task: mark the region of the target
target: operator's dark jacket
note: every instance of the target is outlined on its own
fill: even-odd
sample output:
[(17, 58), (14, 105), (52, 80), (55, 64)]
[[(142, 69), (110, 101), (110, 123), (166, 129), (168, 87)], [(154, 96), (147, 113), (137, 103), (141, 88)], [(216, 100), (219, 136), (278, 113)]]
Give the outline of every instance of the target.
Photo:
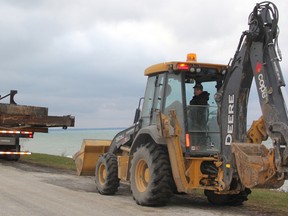
[(209, 95), (210, 95), (207, 91), (203, 91), (200, 95), (196, 96), (195, 94), (190, 102), (190, 105), (208, 105), (207, 101), (209, 100)]

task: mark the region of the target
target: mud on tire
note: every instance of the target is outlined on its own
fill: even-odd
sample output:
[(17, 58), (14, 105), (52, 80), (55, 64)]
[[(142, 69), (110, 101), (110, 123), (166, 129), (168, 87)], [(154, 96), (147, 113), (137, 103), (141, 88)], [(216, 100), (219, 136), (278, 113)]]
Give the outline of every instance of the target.
[(96, 187), (99, 193), (105, 195), (112, 195), (116, 193), (118, 189), (120, 180), (119, 181), (118, 174), (118, 168), (117, 159), (116, 155), (110, 153), (106, 153), (102, 155), (101, 155), (98, 160), (96, 165), (95, 174), (95, 179)]
[(147, 206), (158, 206), (165, 205), (169, 200), (172, 194), (171, 186), (171, 182), (172, 176), (168, 153), (165, 146), (158, 145), (154, 143), (149, 143), (142, 146), (134, 153), (132, 163), (131, 161), (130, 176), (131, 190), (134, 198), (137, 204)]

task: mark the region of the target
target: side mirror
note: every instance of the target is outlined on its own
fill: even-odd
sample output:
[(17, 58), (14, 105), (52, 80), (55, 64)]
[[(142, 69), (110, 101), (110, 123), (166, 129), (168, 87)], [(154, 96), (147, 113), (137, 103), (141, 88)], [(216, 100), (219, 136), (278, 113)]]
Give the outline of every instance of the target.
[(141, 97), (139, 101), (138, 108), (136, 109), (133, 123), (134, 124), (138, 122), (140, 118), (141, 110), (140, 108), (142, 100), (144, 100), (144, 97)]
[(133, 124), (137, 123), (139, 120), (141, 111), (138, 107), (135, 112), (135, 114)]

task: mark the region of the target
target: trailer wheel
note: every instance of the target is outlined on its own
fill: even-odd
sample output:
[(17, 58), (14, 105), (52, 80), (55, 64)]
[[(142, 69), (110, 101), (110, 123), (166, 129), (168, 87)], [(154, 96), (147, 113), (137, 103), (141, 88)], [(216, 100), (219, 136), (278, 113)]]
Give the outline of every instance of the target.
[[(5, 155), (4, 158), (5, 160), (10, 161), (18, 161), (20, 159), (20, 155)], [(21, 147), (20, 145), (16, 145), (15, 149), (6, 149), (9, 151), (14, 151), (19, 152), (21, 151)]]
[(248, 196), (251, 192), (251, 190), (249, 189), (245, 189), (245, 190), (241, 192), (238, 194), (230, 194), (232, 195), (226, 194), (223, 195), (219, 194), (215, 194), (214, 191), (206, 190), (204, 192), (207, 197), (208, 201), (212, 204), (217, 205), (225, 205), (238, 206), (243, 204), (243, 202), (248, 200)]
[(8, 161), (18, 161), (20, 159), (20, 155), (8, 155), (7, 158)]
[(107, 195), (112, 195), (116, 193), (118, 189), (120, 180), (119, 181), (118, 174), (118, 165), (116, 155), (110, 153), (106, 153), (102, 155), (101, 155), (98, 160), (96, 165), (95, 176), (95, 181), (97, 189), (100, 194)]
[(133, 196), (137, 204), (145, 206), (159, 206), (164, 205), (168, 202), (171, 195), (172, 195), (171, 186), (171, 181), (172, 177), (170, 164), (167, 150), (165, 146), (158, 145), (154, 143), (149, 143), (146, 145), (142, 146), (134, 153), (132, 163), (131, 161), (130, 176), (131, 188)]

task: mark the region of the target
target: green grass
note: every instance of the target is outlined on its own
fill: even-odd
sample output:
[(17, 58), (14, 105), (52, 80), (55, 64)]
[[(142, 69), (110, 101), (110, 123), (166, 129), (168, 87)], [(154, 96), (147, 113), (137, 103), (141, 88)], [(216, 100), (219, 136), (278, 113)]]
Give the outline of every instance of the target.
[(249, 200), (247, 202), (248, 205), (254, 206), (265, 210), (268, 211), (276, 212), (282, 215), (288, 215), (288, 193), (278, 191), (274, 190), (264, 189), (253, 189), (251, 194), (248, 197)]
[(61, 156), (57, 156), (45, 154), (33, 153), (31, 155), (23, 156), (20, 159), (20, 161), (27, 163), (31, 163), (31, 164), (49, 167), (60, 169), (63, 169), (72, 171), (76, 171), (75, 163), (74, 163), (73, 159)]

